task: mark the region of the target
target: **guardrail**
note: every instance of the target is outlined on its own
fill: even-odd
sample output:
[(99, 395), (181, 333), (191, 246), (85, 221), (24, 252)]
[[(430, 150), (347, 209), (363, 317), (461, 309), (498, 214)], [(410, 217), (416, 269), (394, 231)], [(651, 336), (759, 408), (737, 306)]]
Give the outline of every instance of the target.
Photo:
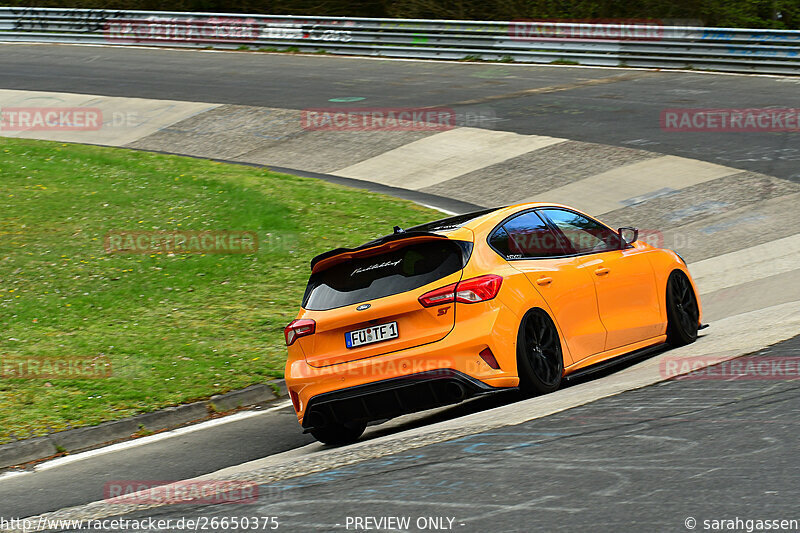
[(45, 8), (0, 8), (0, 42), (34, 42), (272, 50), (409, 58), (503, 61), (659, 68), (672, 68), (777, 74), (800, 74), (800, 31), (665, 26), (653, 21), (622, 21), (614, 23), (592, 24), (569, 22), (514, 22), (318, 17)]

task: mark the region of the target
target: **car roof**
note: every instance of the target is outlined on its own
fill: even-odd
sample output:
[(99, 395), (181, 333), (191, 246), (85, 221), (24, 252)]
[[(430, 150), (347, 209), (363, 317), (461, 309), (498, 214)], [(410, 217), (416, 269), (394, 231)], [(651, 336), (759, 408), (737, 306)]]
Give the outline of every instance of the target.
[(578, 212), (579, 210), (565, 205), (549, 202), (527, 202), (482, 210), (441, 219), (409, 228), (405, 231), (417, 230), (444, 233), (460, 229), (476, 230), (490, 223), (492, 227), (507, 217), (521, 211), (536, 208), (562, 208)]
[(313, 272), (316, 266), (322, 262), (337, 256), (380, 246), (394, 241), (417, 237), (445, 237), (457, 240), (473, 234), (475, 230), (486, 224), (493, 227), (502, 220), (516, 212), (538, 207), (558, 207), (573, 209), (567, 206), (552, 203), (534, 202), (530, 202), (507, 206), (490, 208), (464, 214), (456, 215), (410, 227), (404, 230), (396, 228), (395, 232), (352, 248), (338, 248), (323, 253), (311, 259), (311, 268)]

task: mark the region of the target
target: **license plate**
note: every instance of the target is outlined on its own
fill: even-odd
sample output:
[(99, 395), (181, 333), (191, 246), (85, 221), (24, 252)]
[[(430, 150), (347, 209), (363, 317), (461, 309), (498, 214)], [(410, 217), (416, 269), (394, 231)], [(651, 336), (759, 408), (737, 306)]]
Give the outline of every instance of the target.
[(364, 345), (383, 341), (399, 337), (397, 325), (397, 322), (389, 322), (391, 323), (382, 324), (348, 332), (345, 335), (345, 339), (347, 348), (355, 348)]

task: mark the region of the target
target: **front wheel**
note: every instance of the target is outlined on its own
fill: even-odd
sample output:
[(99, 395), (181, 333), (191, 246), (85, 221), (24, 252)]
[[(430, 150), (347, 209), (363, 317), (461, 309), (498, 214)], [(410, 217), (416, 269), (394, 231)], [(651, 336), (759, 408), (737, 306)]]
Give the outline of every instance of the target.
[(521, 323), (518, 336), (517, 351), (518, 372), (520, 379), (520, 389), (527, 394), (544, 394), (552, 392), (558, 389), (561, 383), (564, 368), (560, 339), (555, 325), (547, 313), (540, 309), (534, 309), (526, 314)]
[(316, 439), (322, 443), (328, 445), (341, 445), (353, 443), (362, 435), (366, 427), (366, 423), (360, 423), (355, 422), (343, 424), (332, 423), (320, 428), (310, 429), (310, 434)]
[(673, 346), (681, 346), (692, 343), (697, 339), (699, 326), (699, 308), (693, 287), (684, 273), (676, 270), (670, 274), (667, 284), (667, 313), (668, 317), (667, 342)]

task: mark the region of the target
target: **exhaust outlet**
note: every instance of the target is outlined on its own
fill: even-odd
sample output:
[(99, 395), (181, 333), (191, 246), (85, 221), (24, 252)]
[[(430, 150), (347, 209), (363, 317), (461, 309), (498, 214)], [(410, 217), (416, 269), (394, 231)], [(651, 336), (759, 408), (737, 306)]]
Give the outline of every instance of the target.
[(464, 388), (461, 384), (454, 382), (449, 382), (446, 386), (446, 393), (448, 398), (453, 401), (458, 402), (462, 401), (466, 396), (466, 392)]

